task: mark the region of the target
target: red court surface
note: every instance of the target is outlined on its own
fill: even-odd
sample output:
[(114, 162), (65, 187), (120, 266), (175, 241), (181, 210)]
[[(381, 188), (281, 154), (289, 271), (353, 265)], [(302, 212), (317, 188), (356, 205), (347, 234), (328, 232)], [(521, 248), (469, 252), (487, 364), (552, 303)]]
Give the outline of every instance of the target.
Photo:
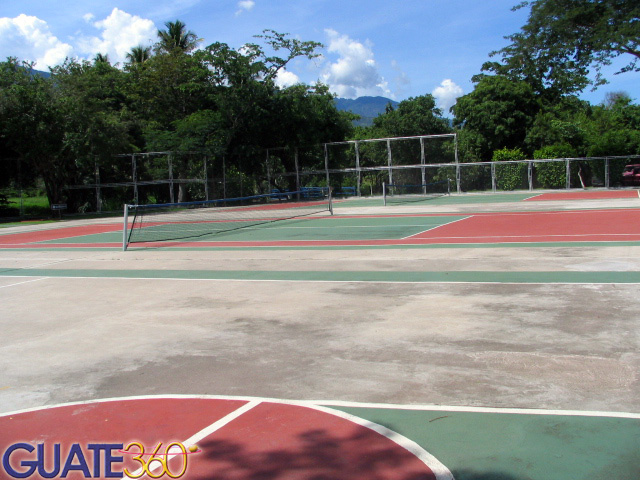
[[(44, 444), (46, 471), (52, 473), (55, 444), (60, 444), (61, 475), (67, 462), (72, 466), (66, 479), (106, 478), (106, 471), (123, 472), (126, 468), (133, 477), (142, 463), (124, 451), (131, 442), (139, 442), (149, 454), (162, 442), (158, 453), (167, 458), (167, 471), (177, 475), (186, 461), (185, 479), (266, 480), (328, 479), (447, 480), (453, 478), (447, 469), (415, 443), (378, 425), (366, 422), (344, 413), (317, 406), (307, 406), (270, 401), (182, 397), (178, 398), (150, 397), (74, 404), (0, 416), (0, 450), (5, 461), (15, 472), (26, 473), (28, 465), (20, 462), (36, 459), (38, 444)], [(172, 455), (164, 449), (172, 442), (181, 442), (185, 448), (196, 444), (199, 450), (193, 453)], [(106, 461), (107, 451), (103, 449), (97, 457), (89, 445), (123, 445), (110, 451), (111, 457), (121, 457), (107, 468)], [(155, 478), (164, 477), (161, 462), (151, 462), (148, 466)], [(7, 457), (6, 453), (11, 446), (21, 442), (36, 447), (31, 453), (25, 448), (16, 449)], [(2, 478), (16, 478), (4, 462), (0, 471)], [(78, 444), (84, 458), (71, 454), (73, 444)], [(36, 473), (28, 478), (46, 478)], [(139, 449), (134, 446), (128, 451), (138, 453)], [(148, 460), (152, 456), (147, 454), (141, 458)]]
[[(640, 241), (640, 209), (613, 209), (609, 210), (585, 210), (542, 212), (479, 213), (462, 216), (457, 220), (405, 238), (358, 240), (339, 239), (331, 240), (213, 241), (171, 241), (140, 243), (133, 245), (132, 248), (248, 247), (309, 247), (382, 246), (501, 243), (600, 242)], [(45, 248), (49, 249), (72, 248), (121, 248), (121, 243), (83, 243), (71, 240), (85, 235), (119, 231), (120, 225), (113, 224), (71, 227), (0, 236), (0, 249), (22, 248)], [(382, 216), (367, 215), (356, 218), (370, 217), (373, 223)], [(418, 216), (439, 216), (442, 214), (423, 214)], [(40, 243), (58, 239), (60, 243)], [(340, 216), (344, 220), (350, 217)]]
[(583, 210), (566, 212), (536, 212), (476, 214), (457, 222), (453, 222), (411, 237), (412, 240), (424, 240), (429, 243), (436, 241), (451, 243), (467, 242), (472, 243), (547, 242), (569, 241), (573, 242), (588, 241), (640, 241), (640, 210)]
[(556, 201), (579, 200), (614, 199), (635, 198), (640, 198), (639, 190), (604, 190), (586, 191), (553, 192), (545, 193), (533, 196), (524, 201)]
[(0, 246), (7, 245), (17, 245), (54, 240), (58, 240), (72, 238), (80, 236), (114, 232), (123, 229), (122, 225), (108, 224), (103, 225), (93, 225), (69, 227), (41, 230), (16, 234), (0, 235)]

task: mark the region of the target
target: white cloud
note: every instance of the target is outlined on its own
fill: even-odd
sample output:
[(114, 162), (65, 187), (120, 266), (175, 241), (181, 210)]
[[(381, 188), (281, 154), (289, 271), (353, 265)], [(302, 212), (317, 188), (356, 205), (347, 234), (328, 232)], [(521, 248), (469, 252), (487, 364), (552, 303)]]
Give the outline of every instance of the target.
[(277, 75), (275, 82), (277, 86), (285, 88), (292, 86), (300, 83), (300, 78), (295, 74), (289, 71), (285, 70), (280, 70)]
[(73, 50), (72, 46), (61, 41), (52, 34), (47, 23), (36, 17), (22, 14), (14, 18), (0, 18), (0, 58), (4, 59), (10, 56), (29, 61), (35, 61), (38, 68), (44, 69), (62, 63), (66, 57), (71, 56)]
[(322, 76), (323, 83), (328, 84), (337, 95), (344, 98), (355, 98), (365, 95), (378, 95), (391, 96), (387, 83), (378, 71), (371, 45), (368, 42), (364, 44), (339, 33), (331, 29), (326, 29), (326, 33), (329, 39), (328, 52), (336, 54), (340, 57), (328, 66)]
[(249, 11), (253, 9), (255, 5), (255, 1), (251, 0), (240, 0), (237, 5), (239, 9), (236, 12), (236, 16), (240, 15), (241, 14), (245, 11)]
[(446, 79), (441, 82), (440, 86), (435, 88), (432, 93), (432, 94), (437, 100), (438, 107), (442, 109), (444, 114), (447, 115), (451, 107), (456, 103), (456, 99), (464, 94), (462, 88), (456, 84), (450, 79)]
[(126, 54), (134, 47), (141, 44), (148, 45), (154, 41), (157, 35), (157, 29), (151, 20), (142, 18), (114, 8), (110, 15), (103, 20), (94, 22), (93, 26), (102, 31), (99, 37), (83, 37), (79, 43), (79, 49), (90, 57), (98, 53), (107, 54), (112, 64), (121, 63), (126, 60)]

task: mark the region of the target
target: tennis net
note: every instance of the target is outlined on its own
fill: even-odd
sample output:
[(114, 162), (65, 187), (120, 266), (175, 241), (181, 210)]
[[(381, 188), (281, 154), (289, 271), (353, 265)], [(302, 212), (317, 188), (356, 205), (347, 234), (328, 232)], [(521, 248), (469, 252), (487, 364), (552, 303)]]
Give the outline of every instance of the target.
[(435, 182), (424, 184), (411, 185), (383, 184), (383, 195), (384, 205), (412, 202), (418, 202), (450, 194), (450, 183), (448, 179), (443, 181)]
[(202, 237), (278, 221), (308, 216), (325, 212), (333, 214), (331, 198), (328, 188), (319, 187), (298, 192), (285, 192), (275, 191), (270, 194), (217, 200), (163, 204), (137, 205), (125, 205), (124, 212), (123, 251), (132, 243), (171, 241)]

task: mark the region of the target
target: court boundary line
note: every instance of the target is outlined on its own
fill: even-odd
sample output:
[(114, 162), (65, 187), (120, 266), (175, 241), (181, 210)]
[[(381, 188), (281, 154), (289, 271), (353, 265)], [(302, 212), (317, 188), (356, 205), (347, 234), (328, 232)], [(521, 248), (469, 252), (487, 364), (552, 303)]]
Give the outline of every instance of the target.
[[(50, 277), (39, 277), (41, 278), (37, 278), (20, 282), (7, 285), (0, 286), (0, 289), (2, 289), (21, 285), (35, 282), (48, 279)], [(31, 278), (29, 277), (17, 277), (3, 276), (3, 278)]]
[[(379, 434), (413, 455), (427, 467), (435, 476), (435, 480), (455, 480), (450, 470), (441, 462), (416, 442), (403, 435), (384, 426), (349, 413), (334, 409), (320, 402), (310, 401), (299, 401), (273, 398), (211, 395), (175, 395), (153, 395), (109, 398), (65, 403), (32, 408), (0, 414), (0, 418), (29, 413), (53, 410), (59, 408), (100, 404), (114, 402), (141, 401), (148, 400), (189, 399), (235, 401), (242, 401), (246, 403), (208, 426), (202, 429), (181, 443), (187, 447), (192, 445), (217, 431), (258, 406), (267, 403), (307, 408), (343, 419)], [(142, 467), (131, 475), (135, 477), (143, 472)], [(167, 456), (167, 461), (172, 458), (178, 454)], [(150, 469), (154, 471), (158, 469), (161, 465)]]
[(152, 399), (202, 399), (221, 400), (268, 403), (277, 403), (289, 405), (330, 407), (391, 409), (417, 411), (448, 411), (460, 413), (484, 413), (562, 416), (573, 416), (619, 418), (640, 420), (640, 413), (607, 411), (546, 409), (476, 406), (460, 406), (425, 404), (395, 404), (345, 401), (335, 400), (303, 400), (281, 399), (270, 397), (262, 397), (223, 395), (173, 394), (153, 394), (122, 397), (112, 397), (69, 402), (51, 405), (46, 405), (0, 413), (0, 417), (4, 417), (26, 413), (30, 413), (64, 407), (80, 406), (119, 401), (128, 401)]
[(415, 442), (407, 437), (384, 426), (349, 413), (333, 409), (323, 405), (311, 403), (303, 406), (342, 418), (369, 429), (387, 438), (415, 456), (427, 466), (434, 474), (437, 480), (455, 480), (450, 470), (441, 462), (437, 458)]
[[(345, 244), (323, 245), (204, 245), (180, 243), (180, 245), (168, 245), (148, 247), (132, 247), (131, 250), (140, 252), (148, 250), (167, 251), (174, 250), (179, 251), (202, 250), (231, 250), (235, 251), (248, 250), (271, 250), (294, 249), (300, 250), (317, 249), (391, 249), (414, 248), (509, 248), (513, 247), (524, 248), (547, 248), (551, 247), (574, 248), (592, 244), (608, 247), (615, 247), (640, 246), (640, 240), (564, 240), (546, 242), (534, 241), (512, 242), (477, 242), (441, 243), (408, 243), (369, 245)], [(37, 245), (15, 244), (9, 246), (0, 244), (0, 250), (29, 251), (42, 251), (47, 252), (64, 250), (113, 252), (114, 248), (121, 251), (121, 245), (114, 244), (110, 245), (60, 244)]]
[[(233, 411), (192, 435), (181, 443), (187, 448), (195, 444), (203, 439), (219, 430), (233, 421), (259, 405), (264, 402), (258, 399), (246, 403)], [(182, 450), (176, 446), (171, 449), (167, 452), (166, 462), (180, 454)], [(138, 478), (144, 472), (144, 468), (140, 468), (130, 475), (131, 478)], [(155, 463), (153, 467), (149, 467), (151, 471), (157, 471), (164, 465)], [(172, 450), (177, 453), (170, 454)]]
[[(383, 284), (413, 284), (417, 285), (426, 284), (459, 284), (464, 285), (468, 284), (491, 285), (640, 285), (640, 282), (571, 282), (567, 281), (563, 282), (503, 281), (441, 280), (398, 280), (394, 281), (388, 280), (336, 280), (314, 279), (267, 279), (235, 278), (190, 278), (172, 277), (100, 276), (61, 276), (38, 276), (41, 280), (48, 279), (72, 279), (87, 280), (91, 279), (102, 280), (143, 280), (148, 281), (152, 280), (165, 281), (197, 281), (220, 282), (259, 282), (282, 283), (286, 282), (307, 283), (341, 283), (370, 284), (374, 283)], [(4, 275), (0, 272), (0, 278), (33, 278), (25, 275)], [(535, 274), (541, 272), (523, 272), (521, 273)], [(575, 272), (588, 274), (594, 272)], [(615, 273), (626, 273), (626, 271), (620, 271)], [(478, 275), (485, 271), (477, 271)], [(514, 272), (499, 272), (509, 274)], [(307, 273), (303, 271), (299, 273)]]
[(473, 217), (473, 215), (469, 215), (452, 221), (440, 224), (429, 229), (401, 238), (400, 241), (410, 239), (417, 236), (437, 229), (441, 227), (448, 226), (455, 223), (466, 220)]
[[(421, 285), (427, 283), (456, 284), (463, 285), (471, 284), (484, 285), (640, 285), (640, 282), (546, 282), (542, 281), (538, 282), (526, 281), (521, 282), (511, 281), (503, 282), (484, 280), (445, 280), (441, 279), (433, 280), (343, 280), (307, 279), (295, 278), (291, 279), (281, 278), (193, 278), (171, 277), (154, 277), (82, 276), (74, 276), (60, 275), (52, 276), (32, 275), (3, 275), (0, 271), (0, 278), (24, 278), (43, 277), (38, 280), (62, 278), (76, 280), (161, 280), (191, 282), (197, 281), (210, 282), (261, 282), (282, 283), (286, 282), (307, 283), (360, 283), (365, 284), (378, 283), (387, 285), (402, 284), (410, 284)], [(580, 271), (572, 273), (581, 273), (585, 274), (594, 273), (590, 271)], [(481, 269), (480, 271), (466, 271), (473, 273), (486, 273)], [(523, 272), (522, 273), (532, 274), (549, 272)], [(628, 274), (627, 270), (614, 273)], [(510, 274), (515, 272), (497, 272), (499, 273)], [(299, 273), (308, 273), (303, 270)], [(397, 273), (408, 273), (406, 272), (393, 272)]]

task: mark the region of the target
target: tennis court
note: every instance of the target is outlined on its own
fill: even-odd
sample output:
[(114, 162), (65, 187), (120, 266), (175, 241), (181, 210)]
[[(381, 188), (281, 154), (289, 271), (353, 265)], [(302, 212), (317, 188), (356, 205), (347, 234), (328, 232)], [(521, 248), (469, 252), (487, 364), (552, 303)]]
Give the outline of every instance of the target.
[(127, 442), (136, 438), (149, 444), (196, 438), (204, 453), (194, 459), (186, 478), (253, 478), (375, 478), (487, 480), (638, 478), (640, 461), (640, 297), (640, 199), (637, 190), (545, 193), (542, 199), (528, 193), (448, 196), (386, 207), (377, 199), (336, 200), (333, 212), (185, 239), (134, 243), (122, 252), (122, 219), (71, 219), (53, 224), (0, 228), (0, 293), (2, 336), (0, 346), (0, 427), (13, 434), (0, 447), (18, 441), (37, 442), (40, 434), (66, 442)]

